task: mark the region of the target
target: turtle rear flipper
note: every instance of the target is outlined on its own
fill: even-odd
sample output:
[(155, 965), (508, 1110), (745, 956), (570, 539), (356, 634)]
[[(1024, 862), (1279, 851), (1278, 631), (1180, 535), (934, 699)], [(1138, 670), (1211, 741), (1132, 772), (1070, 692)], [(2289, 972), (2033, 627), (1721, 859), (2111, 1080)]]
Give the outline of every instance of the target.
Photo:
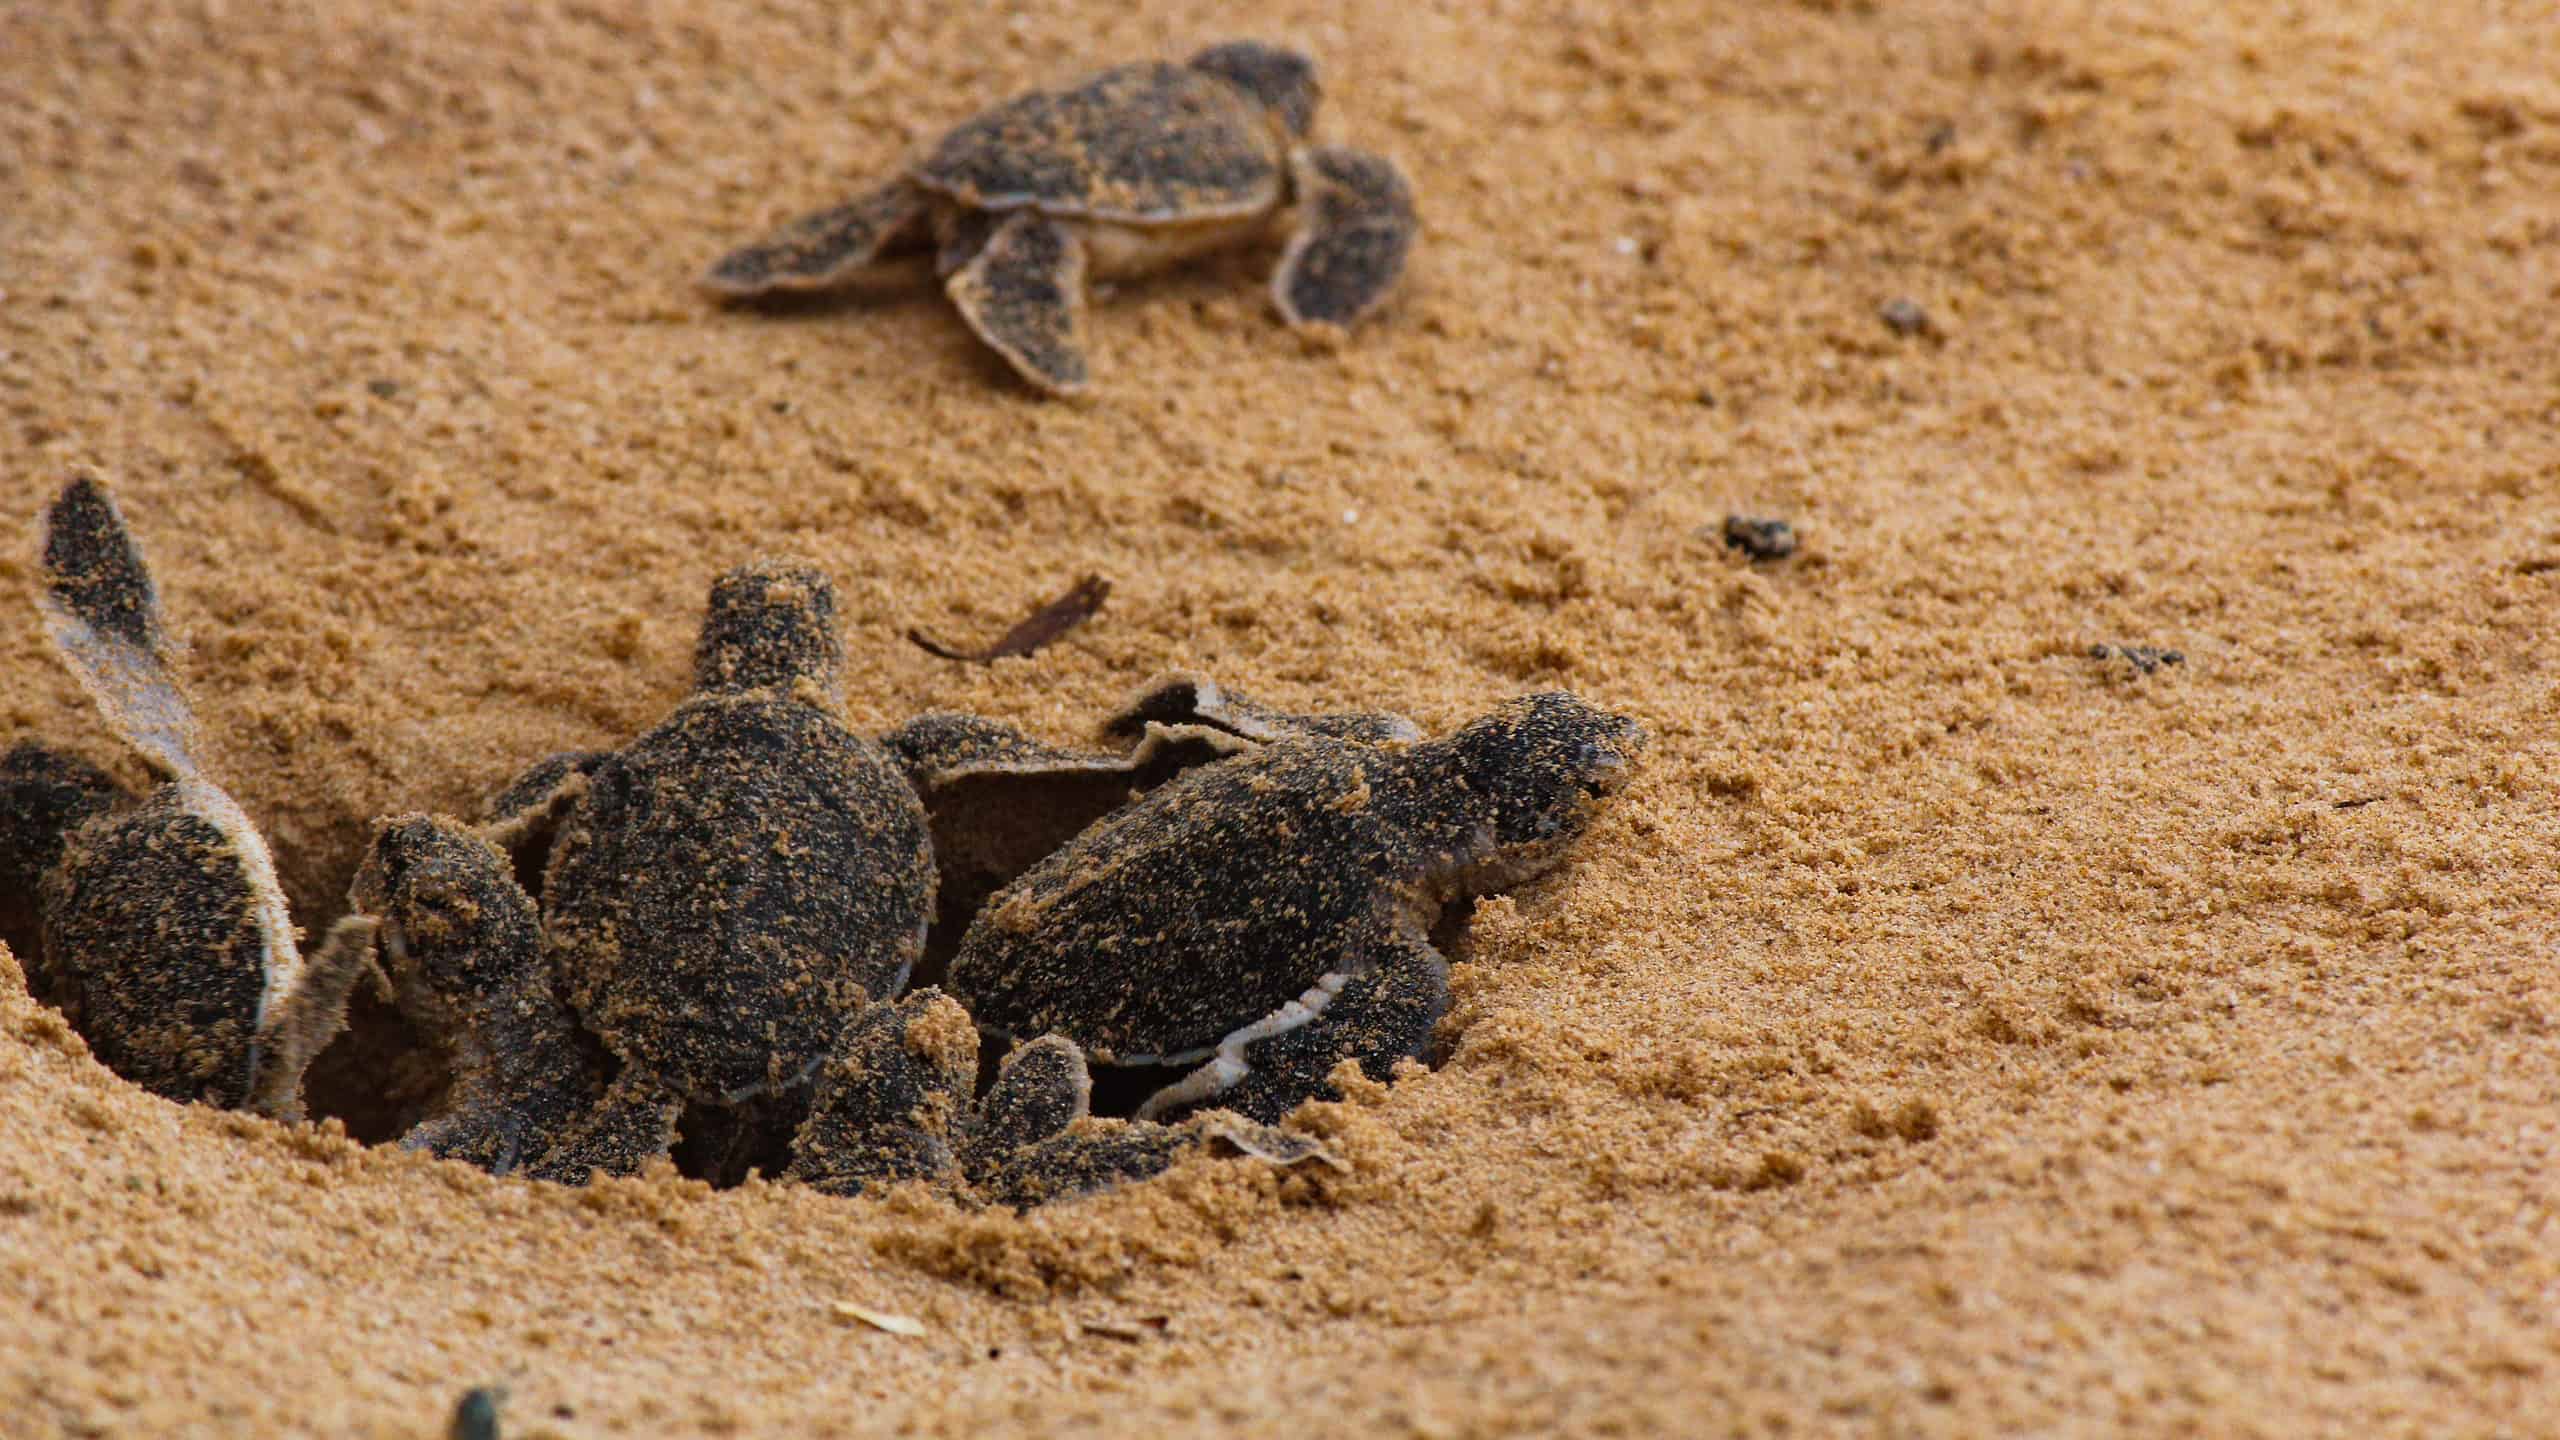
[(1032, 209), (1017, 210), (992, 231), (976, 255), (945, 280), (946, 294), (972, 329), (1031, 383), (1054, 394), (1074, 394), (1089, 382), (1085, 286), (1087, 258), (1083, 243), (1066, 227)]
[(844, 203), (797, 218), (758, 241), (721, 257), (703, 276), (700, 284), (714, 295), (730, 299), (748, 299), (782, 293), (822, 291), (844, 286), (881, 262), (922, 244), (931, 204), (924, 189), (902, 177)]
[(870, 1188), (914, 1180), (945, 1181), (956, 1173), (955, 1151), (976, 1073), (978, 1037), (966, 1012), (940, 991), (927, 989), (893, 1003), (873, 1006), (854, 1020), (819, 1076), (810, 1112), (793, 1141), (793, 1161), (785, 1175), (829, 1194), (854, 1195)]
[(625, 1070), (590, 1112), (538, 1157), (521, 1168), (526, 1177), (574, 1185), (585, 1184), (596, 1171), (615, 1176), (635, 1175), (650, 1161), (667, 1155), (672, 1147), (682, 1106), (675, 1094), (652, 1077)]
[(1378, 305), (1401, 275), (1418, 229), (1410, 187), (1396, 165), (1380, 156), (1342, 147), (1315, 147), (1299, 152), (1292, 160), (1294, 197), (1299, 208), (1297, 226), (1272, 277), (1273, 295), (1286, 321), (1297, 328), (1347, 328)]
[(1449, 1003), (1447, 961), (1424, 940), (1407, 937), (1387, 942), (1357, 965), (1330, 973), (1277, 1012), (1226, 1036), (1213, 1056), (1188, 1075), (1151, 1096), (1136, 1112), (1140, 1119), (1172, 1119), (1206, 1107), (1225, 1108), (1264, 1123), (1274, 1123), (1305, 1098), (1338, 1098), (1324, 1079), (1343, 1059), (1357, 1059), (1371, 1080), (1387, 1081), (1397, 1060), (1423, 1056)]

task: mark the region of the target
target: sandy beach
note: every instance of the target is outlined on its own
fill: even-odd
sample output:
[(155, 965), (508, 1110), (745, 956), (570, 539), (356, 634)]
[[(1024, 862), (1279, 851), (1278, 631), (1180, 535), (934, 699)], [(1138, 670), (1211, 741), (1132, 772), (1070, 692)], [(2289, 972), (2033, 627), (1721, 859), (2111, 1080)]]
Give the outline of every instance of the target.
[[(74, 473), (114, 486), (157, 572), (215, 771), (267, 835), (302, 928), (335, 920), (376, 815), (469, 810), (536, 756), (628, 740), (682, 698), (710, 578), (755, 555), (805, 556), (836, 579), (856, 730), (959, 708), (1075, 744), (1150, 674), (1189, 668), (1291, 709), (1392, 708), (1439, 734), (1524, 691), (1564, 688), (1643, 722), (1653, 746), (1564, 869), (1480, 904), (1457, 946), (1444, 1062), (1293, 1116), (1346, 1170), (1197, 1157), (1146, 1183), (1016, 1216), (914, 1190), (849, 1201), (762, 1179), (720, 1190), (669, 1168), (577, 1189), (493, 1177), (385, 1144), (434, 1078), (392, 1011), (371, 998), (314, 1073), (312, 1125), (169, 1104), (112, 1075), (0, 958), (0, 1428), (30, 1435), (439, 1436), (464, 1390), (502, 1384), (508, 1438), (684, 1435), (2528, 1435), (2560, 1432), (2560, 665), (2560, 11), (2547, 4), (1646, 3), (1034, 6), (1009, 19), (924, 3), (101, 0), (0, 11), (0, 739), (43, 739), (140, 783), (36, 622), (34, 517)], [(710, 304), (693, 280), (723, 250), (863, 186), (987, 102), (1245, 33), (1302, 46), (1324, 66), (1319, 137), (1392, 155), (1412, 178), (1426, 230), (1396, 298), (1337, 346), (1293, 336), (1265, 289), (1276, 240), (1096, 294), (1091, 395), (1044, 400), (984, 350), (929, 286), (767, 314)], [(1100, 613), (1039, 654), (976, 666), (927, 654), (907, 630), (983, 644), (1086, 573), (1111, 582)], [(1728, 515), (1788, 519), (1801, 547), (1757, 561), (1724, 543)]]

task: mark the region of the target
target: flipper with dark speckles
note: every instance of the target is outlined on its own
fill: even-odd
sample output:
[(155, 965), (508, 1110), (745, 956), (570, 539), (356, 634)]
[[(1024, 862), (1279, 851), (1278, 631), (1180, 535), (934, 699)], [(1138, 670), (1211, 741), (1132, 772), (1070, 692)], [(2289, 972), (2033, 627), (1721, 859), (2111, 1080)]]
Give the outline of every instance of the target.
[(914, 1180), (943, 1181), (955, 1175), (955, 1144), (961, 1137), (976, 1073), (978, 1038), (966, 1012), (939, 991), (925, 990), (893, 1003), (872, 1006), (852, 1023), (834, 1057), (821, 1069), (810, 1114), (797, 1135), (788, 1176), (831, 1194), (857, 1194), (867, 1188)]
[(846, 284), (920, 238), (929, 206), (925, 192), (903, 177), (845, 203), (795, 219), (759, 241), (723, 256), (702, 277), (703, 288), (723, 298), (742, 299), (779, 293), (820, 291)]
[(1273, 294), (1284, 316), (1293, 326), (1347, 328), (1378, 305), (1400, 277), (1418, 229), (1410, 188), (1396, 165), (1382, 157), (1337, 146), (1304, 150), (1292, 161), (1299, 225), (1273, 275)]
[(947, 295), (973, 330), (1033, 384), (1054, 393), (1069, 394), (1082, 390), (1088, 382), (1085, 279), (1086, 259), (1082, 243), (1063, 226), (1033, 210), (1020, 210), (1001, 223), (970, 261), (946, 280)]

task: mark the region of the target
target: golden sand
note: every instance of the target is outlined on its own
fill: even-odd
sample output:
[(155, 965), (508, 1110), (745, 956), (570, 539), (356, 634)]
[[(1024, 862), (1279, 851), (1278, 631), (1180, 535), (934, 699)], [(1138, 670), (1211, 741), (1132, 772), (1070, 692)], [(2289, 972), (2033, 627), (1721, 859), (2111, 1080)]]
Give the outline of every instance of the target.
[[(507, 1385), (507, 1435), (2514, 1434), (2560, 1429), (2560, 962), (2560, 671), (2560, 11), (2547, 4), (1288, 4), (1252, 22), (1325, 62), (1324, 136), (1399, 157), (1429, 226), (1405, 292), (1339, 350), (1302, 345), (1269, 314), (1266, 249), (1223, 256), (1099, 301), (1092, 400), (1038, 401), (927, 291), (773, 317), (711, 308), (688, 285), (716, 253), (874, 176), (975, 105), (1101, 62), (1189, 52), (1237, 23), (1207, 3), (1051, 7), (1006, 23), (931, 4), (22, 3), (0, 14), (0, 536), (77, 470), (114, 484), (158, 571), (217, 771), (268, 833), (305, 929), (327, 925), (377, 813), (464, 808), (538, 754), (629, 737), (679, 697), (709, 577), (764, 551), (809, 555), (839, 578), (857, 726), (963, 707), (1071, 742), (1148, 673), (1192, 666), (1283, 706), (1389, 706), (1443, 729), (1522, 689), (1563, 686), (1644, 719), (1655, 748), (1569, 868), (1478, 909), (1443, 1068), (1302, 1113), (1351, 1173), (1196, 1160), (1158, 1181), (1022, 1218), (675, 1178), (542, 1188), (303, 1128), (163, 1103), (112, 1077), (0, 962), (0, 1427), (14, 1434), (434, 1436), (467, 1386)], [(137, 777), (20, 607), (0, 630), (0, 738), (46, 737)], [(904, 632), (990, 638), (1088, 572), (1113, 586), (1101, 614), (1039, 655), (977, 667), (928, 656)], [(1793, 519), (1803, 550), (1757, 567), (1721, 543), (1730, 511)], [(2096, 644), (2180, 651), (2149, 674)], [(31, 555), (8, 543), (0, 584), (25, 594)]]

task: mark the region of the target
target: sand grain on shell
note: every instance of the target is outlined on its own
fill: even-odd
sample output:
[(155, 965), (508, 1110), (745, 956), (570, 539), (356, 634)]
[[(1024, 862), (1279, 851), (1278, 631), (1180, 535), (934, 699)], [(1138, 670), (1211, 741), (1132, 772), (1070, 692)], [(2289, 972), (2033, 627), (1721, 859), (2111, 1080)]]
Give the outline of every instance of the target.
[[(1095, 309), (1096, 399), (1033, 403), (926, 292), (776, 317), (715, 311), (687, 286), (721, 249), (852, 189), (979, 102), (1098, 63), (1224, 39), (1227, 11), (1175, 2), (985, 23), (930, 5), (16, 6), (0, 24), (0, 399), (10, 435), (0, 534), (80, 468), (109, 479), (152, 553), (215, 773), (266, 830), (305, 929), (326, 925), (377, 812), (465, 809), (540, 754), (621, 744), (682, 695), (708, 577), (767, 550), (810, 556), (840, 582), (853, 722), (875, 731), (931, 706), (986, 711), (1068, 744), (1149, 672), (1190, 666), (1288, 709), (1391, 706), (1444, 730), (1508, 693), (1562, 684), (1646, 721), (1656, 745), (1573, 867), (1477, 910), (1444, 1068), (1309, 1116), (1350, 1173), (1197, 1161), (1146, 1187), (1023, 1219), (655, 1177), (574, 1191), (509, 1184), (310, 1130), (158, 1103), (108, 1076), (0, 963), (0, 1409), (37, 1433), (435, 1435), (467, 1387), (506, 1384), (510, 1435), (1340, 1433), (2527, 1432), (2551, 1395), (2560, 759), (2551, 648), (2560, 544), (2560, 16), (2541, 6), (1968, 5), (1282, 6), (1264, 23), (1329, 66), (1325, 136), (1394, 153), (1414, 175), (1427, 230), (1408, 292), (1339, 350), (1299, 346), (1266, 313), (1267, 249), (1118, 290)], [(0, 731), (65, 740), (128, 776), (26, 608), (0, 630)], [(1112, 581), (1111, 606), (1033, 658), (954, 666), (906, 642), (909, 624), (990, 635), (1086, 573)], [(1789, 518), (1799, 552), (1757, 568), (1721, 541), (1726, 514)], [(2091, 659), (2092, 645), (2179, 650), (2154, 673)], [(912, 1338), (837, 1320), (839, 1303), (917, 1321)]]

